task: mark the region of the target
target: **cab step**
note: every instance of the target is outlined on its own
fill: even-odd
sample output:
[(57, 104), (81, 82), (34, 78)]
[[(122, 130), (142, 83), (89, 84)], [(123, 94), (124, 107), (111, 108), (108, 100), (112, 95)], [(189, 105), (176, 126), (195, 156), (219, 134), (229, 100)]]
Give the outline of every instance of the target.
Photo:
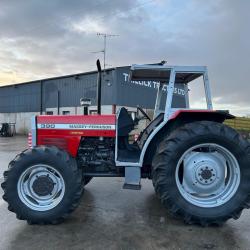
[(127, 166), (129, 167), (125, 167), (125, 182), (123, 186), (123, 189), (138, 190), (142, 189), (141, 188), (140, 179), (141, 181), (141, 168), (139, 167), (135, 167)]

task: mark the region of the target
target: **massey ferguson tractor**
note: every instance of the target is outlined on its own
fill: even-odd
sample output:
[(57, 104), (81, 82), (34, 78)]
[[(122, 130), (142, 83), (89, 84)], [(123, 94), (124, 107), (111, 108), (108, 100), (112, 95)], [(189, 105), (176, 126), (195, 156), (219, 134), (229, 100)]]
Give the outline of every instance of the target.
[[(18, 154), (9, 164), (8, 170), (4, 172), (4, 181), (1, 185), (4, 191), (3, 199), (8, 203), (8, 209), (16, 214), (18, 219), (25, 220), (30, 224), (57, 224), (63, 221), (78, 205), (86, 184), (94, 177), (124, 177), (124, 188), (137, 190), (141, 189), (140, 178), (151, 178), (156, 193), (162, 203), (173, 215), (181, 218), (188, 224), (199, 224), (203, 226), (214, 225), (220, 225), (230, 218), (238, 219), (243, 209), (250, 207), (250, 145), (233, 129), (223, 124), (223, 120), (235, 118), (227, 112), (213, 110), (207, 71), (206, 67), (198, 66), (169, 66), (165, 64), (141, 65), (131, 65), (130, 80), (154, 80), (160, 82), (156, 97), (153, 121), (139, 106), (134, 120), (125, 107), (120, 108), (116, 115), (101, 115), (101, 68), (98, 60), (97, 101), (97, 107), (98, 111), (96, 115), (52, 116), (40, 115), (32, 118), (32, 147)], [(172, 108), (175, 83), (187, 84), (200, 77), (203, 79), (207, 106), (206, 110), (196, 109), (197, 110)], [(150, 121), (149, 125), (142, 130), (136, 142), (131, 143), (128, 136), (142, 118)], [(163, 90), (163, 84), (168, 85), (166, 99)]]

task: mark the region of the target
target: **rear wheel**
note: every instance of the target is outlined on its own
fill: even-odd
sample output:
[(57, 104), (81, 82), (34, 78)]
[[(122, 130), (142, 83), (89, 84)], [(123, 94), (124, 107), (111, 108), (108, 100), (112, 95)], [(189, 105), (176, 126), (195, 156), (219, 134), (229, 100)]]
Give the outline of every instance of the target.
[(249, 143), (241, 138), (236, 131), (222, 124), (209, 121), (188, 123), (183, 127), (178, 129), (160, 143), (152, 163), (153, 167), (152, 171), (153, 181), (157, 195), (159, 196), (163, 204), (175, 215), (182, 217), (186, 223), (193, 223), (200, 224), (204, 226), (212, 224), (221, 224), (231, 218), (238, 219), (243, 208), (248, 208), (250, 199), (250, 184), (249, 180), (250, 176), (250, 148)]
[(68, 155), (68, 153), (55, 147), (37, 147), (25, 151), (16, 157), (9, 165), (9, 169), (4, 172), (4, 182), (1, 184), (4, 191), (3, 199), (9, 204), (8, 209), (16, 214), (18, 219), (26, 220), (31, 224), (56, 224), (61, 222), (76, 208), (79, 203), (81, 195), (83, 191), (82, 184), (82, 175), (81, 171), (77, 166), (75, 159)]

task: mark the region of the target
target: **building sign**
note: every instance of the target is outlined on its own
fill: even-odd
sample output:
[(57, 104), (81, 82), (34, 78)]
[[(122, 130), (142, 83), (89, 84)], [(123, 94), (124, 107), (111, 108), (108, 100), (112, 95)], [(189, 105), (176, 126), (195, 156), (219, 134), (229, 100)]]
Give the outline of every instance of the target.
[[(157, 89), (159, 88), (160, 82), (156, 81), (144, 81), (146, 80), (138, 81), (130, 81), (129, 78), (129, 74), (127, 73), (123, 73), (124, 78), (124, 82), (129, 84), (133, 84), (145, 87)], [(185, 96), (185, 90), (183, 88), (175, 87), (174, 90), (174, 94), (179, 95)], [(167, 84), (163, 84), (163, 86), (162, 90), (166, 92), (168, 90), (168, 86)]]

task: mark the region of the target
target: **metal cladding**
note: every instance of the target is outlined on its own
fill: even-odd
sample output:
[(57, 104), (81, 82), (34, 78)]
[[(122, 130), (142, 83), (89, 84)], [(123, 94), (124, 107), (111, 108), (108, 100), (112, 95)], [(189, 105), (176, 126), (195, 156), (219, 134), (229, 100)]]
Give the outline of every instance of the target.
[[(91, 100), (92, 105), (96, 105), (97, 71), (71, 75), (18, 84), (0, 87), (0, 113), (33, 112), (46, 111), (47, 108), (66, 107), (75, 107), (80, 106), (80, 99), (84, 97)], [(101, 90), (102, 96), (101, 105), (110, 105), (114, 104), (124, 106), (133, 107), (140, 106), (144, 108), (153, 109), (157, 90), (159, 83), (153, 80), (147, 81), (130, 81), (129, 78), (130, 67), (122, 67), (107, 69), (102, 74), (102, 83)], [(187, 92), (183, 84), (176, 84), (174, 93), (173, 106), (174, 107), (186, 108), (186, 100), (185, 96)], [(163, 85), (166, 92), (167, 92), (167, 85)]]

